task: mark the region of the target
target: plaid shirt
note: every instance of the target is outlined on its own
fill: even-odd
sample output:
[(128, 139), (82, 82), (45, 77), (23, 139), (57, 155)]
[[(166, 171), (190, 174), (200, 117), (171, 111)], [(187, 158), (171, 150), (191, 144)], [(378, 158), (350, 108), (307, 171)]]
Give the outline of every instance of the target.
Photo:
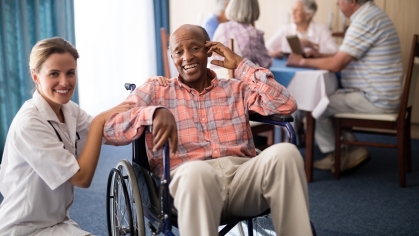
[[(217, 78), (215, 73), (208, 69), (208, 76), (212, 78), (211, 85), (200, 93), (181, 82), (182, 78), (173, 78), (168, 86), (160, 86), (157, 81), (147, 83), (138, 87), (125, 101), (136, 102), (136, 107), (126, 112), (113, 115), (106, 123), (104, 129), (104, 138), (113, 145), (125, 145), (138, 138), (142, 133), (145, 126), (152, 125), (153, 115), (156, 108), (165, 107), (171, 111), (177, 123), (178, 133), (178, 152), (170, 158), (171, 170), (188, 160), (203, 160), (228, 156), (252, 157), (256, 155), (249, 119), (249, 112), (255, 112), (263, 115), (280, 114), (290, 114), (297, 109), (295, 100), (284, 87), (275, 81), (271, 72), (264, 68), (258, 67), (245, 58), (235, 71), (235, 79), (223, 79)], [(153, 172), (159, 176), (162, 172), (162, 150), (152, 152), (153, 144), (151, 134), (146, 133), (147, 150), (150, 166)]]

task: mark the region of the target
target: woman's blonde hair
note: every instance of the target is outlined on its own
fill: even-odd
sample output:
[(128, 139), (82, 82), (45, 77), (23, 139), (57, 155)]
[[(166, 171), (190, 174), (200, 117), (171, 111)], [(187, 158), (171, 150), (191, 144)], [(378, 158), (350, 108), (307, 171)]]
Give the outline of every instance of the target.
[(71, 43), (59, 37), (54, 37), (38, 41), (31, 51), (29, 59), (29, 69), (39, 73), (42, 65), (49, 56), (54, 53), (65, 53), (67, 52), (71, 54), (76, 61), (79, 57), (77, 50)]
[(226, 16), (229, 20), (235, 21), (241, 23), (250, 24), (255, 22), (259, 18), (260, 14), (258, 0), (230, 0), (225, 12)]

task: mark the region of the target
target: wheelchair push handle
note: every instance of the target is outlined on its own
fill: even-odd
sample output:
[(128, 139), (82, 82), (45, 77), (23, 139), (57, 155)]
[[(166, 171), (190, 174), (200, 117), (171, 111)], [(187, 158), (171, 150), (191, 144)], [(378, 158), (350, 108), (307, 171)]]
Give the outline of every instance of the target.
[(130, 92), (133, 92), (135, 90), (136, 86), (135, 84), (131, 83), (125, 83), (125, 85), (124, 85), (126, 90), (130, 90)]

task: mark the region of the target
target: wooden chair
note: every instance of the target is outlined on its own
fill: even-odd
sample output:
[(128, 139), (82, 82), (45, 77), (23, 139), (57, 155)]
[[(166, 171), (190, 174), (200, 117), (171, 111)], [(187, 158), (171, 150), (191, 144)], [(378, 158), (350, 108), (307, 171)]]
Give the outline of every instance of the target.
[[(274, 134), (275, 127), (271, 125), (258, 122), (255, 122), (251, 121), (250, 123), (251, 129), (253, 136), (262, 136), (267, 138), (267, 140), (266, 145), (259, 146), (256, 148), (262, 149), (262, 150), (267, 147), (273, 145), (274, 141), (274, 137), (275, 133)], [(230, 38), (228, 47), (233, 51), (234, 51), (234, 39)], [(234, 78), (234, 71), (235, 70), (232, 69), (228, 70), (229, 78)]]
[[(419, 46), (418, 35), (414, 35), (413, 38), (409, 60), (404, 82), (400, 105), (398, 113), (390, 114), (364, 114), (342, 113), (335, 114), (334, 118), (335, 126), (335, 170), (334, 177), (338, 180), (340, 173), (340, 164), (341, 144), (390, 148), (396, 148), (398, 151), (398, 167), (400, 187), (406, 187), (405, 172), (405, 166), (408, 172), (411, 172), (411, 136), (410, 132), (411, 114), (414, 97), (414, 91), (419, 73)], [(342, 128), (361, 128), (363, 133), (385, 134), (394, 136), (398, 139), (396, 144), (356, 141), (340, 140)]]
[(171, 78), (170, 68), (169, 64), (168, 51), (167, 51), (169, 43), (169, 36), (166, 31), (164, 27), (163, 27), (161, 28), (160, 28), (161, 46), (162, 56), (163, 60), (164, 72), (164, 77), (169, 78)]

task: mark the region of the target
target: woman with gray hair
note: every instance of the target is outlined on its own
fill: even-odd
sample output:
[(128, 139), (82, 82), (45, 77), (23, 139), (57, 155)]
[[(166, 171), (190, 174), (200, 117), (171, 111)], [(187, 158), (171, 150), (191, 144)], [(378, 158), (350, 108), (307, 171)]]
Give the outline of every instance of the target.
[(285, 36), (293, 35), (297, 35), (299, 38), (306, 52), (313, 56), (321, 54), (332, 54), (337, 53), (338, 47), (326, 25), (316, 23), (312, 21), (312, 19), (317, 9), (317, 3), (313, 0), (294, 0), (292, 7), (292, 15), (293, 23), (287, 24), (280, 28), (278, 32), (273, 35), (267, 42), (266, 46), (269, 52), (269, 55), (273, 57), (280, 58), (284, 56), (284, 54), (292, 52)]
[[(214, 34), (213, 41), (217, 41), (227, 46), (230, 38), (234, 38), (234, 51), (239, 55), (262, 67), (267, 68), (271, 65), (272, 59), (269, 55), (264, 43), (264, 32), (255, 28), (254, 23), (259, 17), (260, 13), (258, 0), (231, 0), (226, 9), (226, 15), (229, 20), (230, 21), (220, 24)], [(220, 56), (214, 54), (210, 61), (213, 59), (222, 60)]]

